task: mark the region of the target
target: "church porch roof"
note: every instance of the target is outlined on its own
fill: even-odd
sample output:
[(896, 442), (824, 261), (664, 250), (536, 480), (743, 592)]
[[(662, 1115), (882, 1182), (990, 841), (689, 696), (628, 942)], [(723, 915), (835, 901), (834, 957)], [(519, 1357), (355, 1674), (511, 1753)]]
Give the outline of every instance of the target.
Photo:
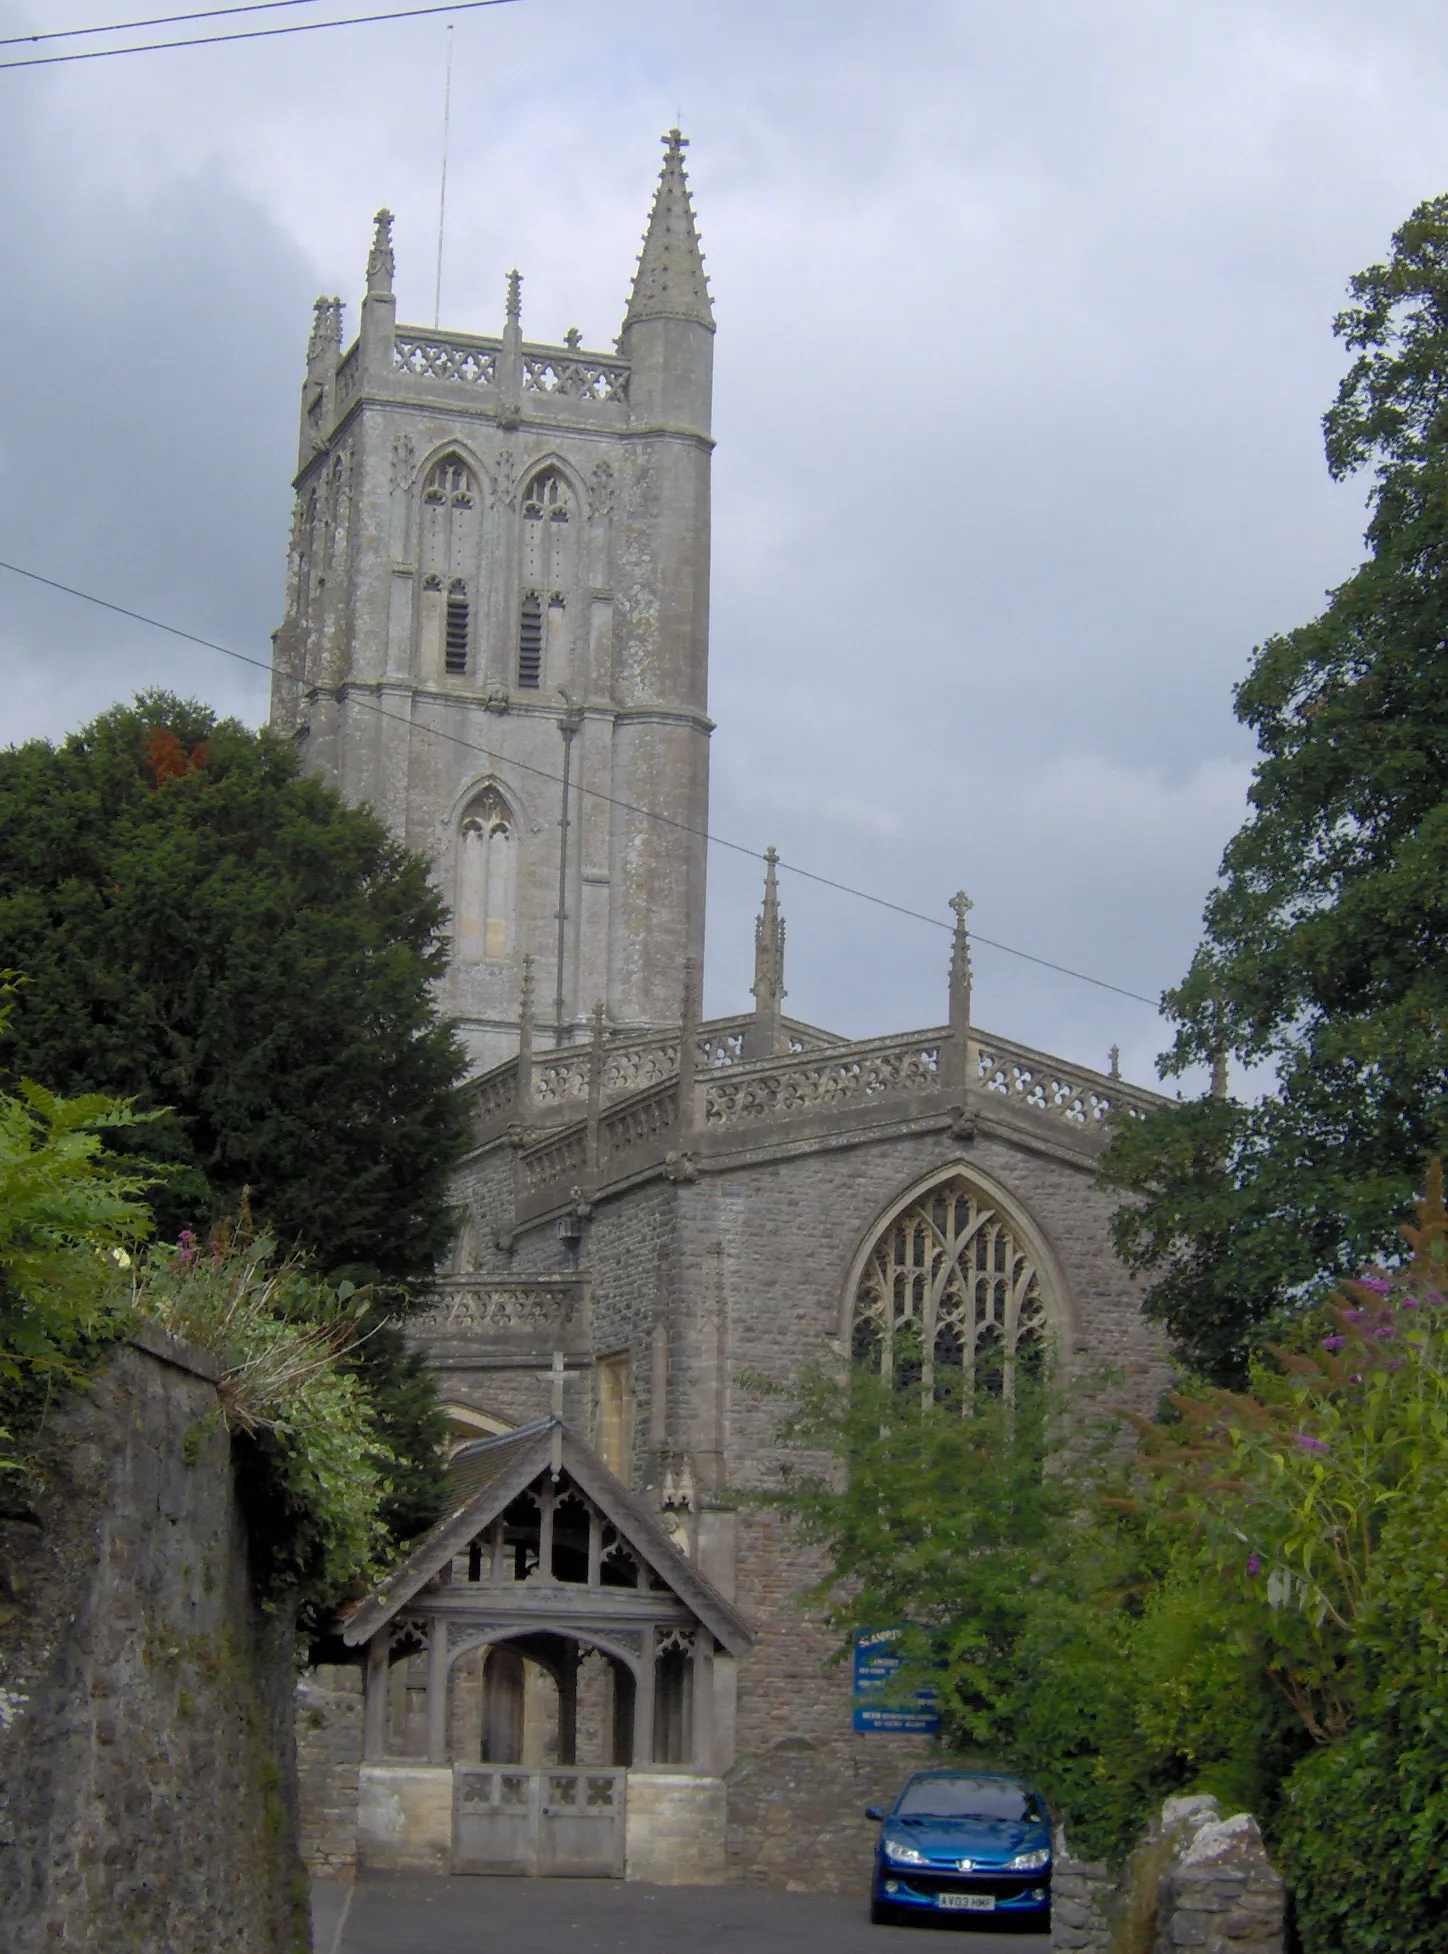
[[(340, 1624), (343, 1640), (353, 1647), (363, 1643), (412, 1602), (516, 1499), (548, 1474), (556, 1483), (566, 1478), (598, 1511), (642, 1565), (730, 1654), (743, 1655), (753, 1645), (753, 1630), (742, 1615), (677, 1548), (644, 1503), (621, 1484), (559, 1417), (551, 1416), (513, 1431), (463, 1447), (449, 1463), (447, 1511), (379, 1590), (356, 1605)], [(501, 1591), (532, 1604), (562, 1621), (573, 1612), (596, 1612), (601, 1598), (625, 1597), (631, 1590), (600, 1590), (575, 1582), (544, 1580), (515, 1584)], [(434, 1590), (435, 1598), (450, 1597), (447, 1587)]]

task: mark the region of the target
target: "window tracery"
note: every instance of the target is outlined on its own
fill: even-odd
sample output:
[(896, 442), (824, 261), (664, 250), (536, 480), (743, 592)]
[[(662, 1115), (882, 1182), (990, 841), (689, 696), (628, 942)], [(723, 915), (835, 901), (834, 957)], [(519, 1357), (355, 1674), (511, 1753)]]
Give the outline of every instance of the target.
[(967, 1406), (977, 1391), (1012, 1397), (1018, 1376), (1040, 1372), (1051, 1333), (1042, 1277), (1025, 1242), (989, 1198), (958, 1173), (925, 1191), (885, 1225), (869, 1253), (853, 1299), (850, 1340), (852, 1358), (892, 1379), (901, 1389), (918, 1385), (943, 1398), (960, 1391)]
[(464, 961), (502, 960), (512, 953), (517, 876), (516, 855), (516, 821), (498, 789), (489, 787), (476, 797), (464, 815), (460, 828), (456, 910), (457, 955)]
[(557, 468), (548, 467), (541, 470), (531, 478), (524, 492), (522, 514), (526, 520), (566, 523), (571, 517), (570, 497), (563, 477)]

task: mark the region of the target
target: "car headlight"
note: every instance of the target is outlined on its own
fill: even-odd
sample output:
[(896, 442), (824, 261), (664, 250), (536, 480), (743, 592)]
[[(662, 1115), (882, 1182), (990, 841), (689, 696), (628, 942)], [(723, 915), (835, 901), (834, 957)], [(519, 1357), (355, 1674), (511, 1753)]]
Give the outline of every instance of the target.
[(1038, 1870), (1050, 1864), (1051, 1854), (1050, 1848), (1039, 1848), (1018, 1854), (1007, 1862), (1007, 1869), (1012, 1870)]
[(912, 1846), (888, 1841), (885, 1847), (886, 1856), (896, 1863), (911, 1865), (925, 1865), (929, 1863), (926, 1855)]

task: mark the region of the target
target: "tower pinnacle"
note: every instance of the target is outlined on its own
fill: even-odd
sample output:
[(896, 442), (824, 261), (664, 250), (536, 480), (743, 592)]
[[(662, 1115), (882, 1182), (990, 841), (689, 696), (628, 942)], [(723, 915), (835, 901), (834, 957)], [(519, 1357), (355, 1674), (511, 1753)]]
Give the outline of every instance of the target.
[(967, 1032), (970, 1022), (972, 975), (967, 917), (974, 905), (964, 891), (958, 891), (949, 904), (955, 915), (949, 983), (949, 1020), (952, 1031)]
[(755, 972), (752, 992), (755, 1002), (753, 1023), (745, 1032), (744, 1055), (750, 1059), (774, 1056), (787, 1046), (781, 1020), (782, 1004), (785, 996), (784, 975), (785, 926), (779, 910), (776, 870), (778, 852), (772, 845), (765, 851), (766, 873), (763, 906), (755, 925)]
[(625, 319), (625, 327), (647, 318), (681, 318), (714, 329), (714, 319), (683, 159), (687, 141), (676, 127), (664, 137), (665, 155)]

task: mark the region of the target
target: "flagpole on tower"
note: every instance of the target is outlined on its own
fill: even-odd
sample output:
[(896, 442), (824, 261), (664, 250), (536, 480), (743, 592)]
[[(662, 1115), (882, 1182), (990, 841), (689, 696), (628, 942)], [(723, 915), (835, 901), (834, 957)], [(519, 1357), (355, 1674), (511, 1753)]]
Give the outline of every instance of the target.
[(434, 328), (440, 326), (440, 303), (443, 257), (445, 209), (450, 120), (450, 97), (453, 42), (453, 24), (448, 22), (446, 33), (446, 51), (444, 101), (435, 287)]

